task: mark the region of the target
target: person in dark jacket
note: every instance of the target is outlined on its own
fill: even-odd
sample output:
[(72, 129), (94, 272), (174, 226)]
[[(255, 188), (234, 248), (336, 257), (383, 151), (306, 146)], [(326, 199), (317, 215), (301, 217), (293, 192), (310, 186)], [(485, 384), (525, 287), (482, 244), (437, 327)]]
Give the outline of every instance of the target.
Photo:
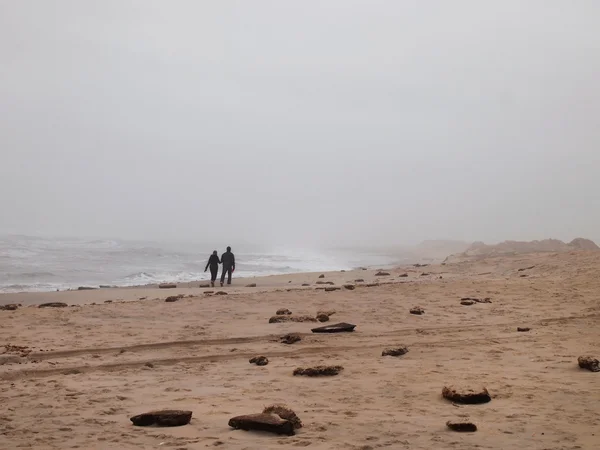
[(211, 277), (211, 286), (214, 287), (214, 283), (217, 277), (218, 273), (218, 265), (221, 264), (221, 260), (220, 262), (216, 249), (209, 258), (208, 262), (206, 266), (205, 271), (206, 272), (210, 265)]
[(235, 269), (235, 256), (231, 251), (231, 247), (228, 246), (226, 252), (222, 254), (221, 259), (222, 264), (223, 264), (221, 277), (220, 282), (221, 286), (223, 286), (225, 278), (226, 272), (228, 276), (227, 285), (231, 284), (232, 273)]

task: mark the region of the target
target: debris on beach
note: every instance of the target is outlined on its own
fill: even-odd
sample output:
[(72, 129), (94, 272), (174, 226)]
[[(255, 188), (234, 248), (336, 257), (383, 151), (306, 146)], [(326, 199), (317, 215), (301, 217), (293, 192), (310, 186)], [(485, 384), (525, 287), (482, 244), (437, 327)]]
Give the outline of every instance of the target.
[(93, 290), (98, 289), (94, 287), (82, 286), (81, 286), (76, 290), (80, 291), (89, 290)]
[(426, 267), (430, 264), (422, 264), (416, 263), (418, 264), (413, 264), (413, 267), (418, 268)]
[(46, 307), (59, 308), (67, 307), (69, 306), (65, 303), (59, 302), (47, 302), (49, 303), (44, 303), (39, 305), (38, 307), (41, 308), (48, 308)]
[(401, 356), (407, 353), (409, 349), (405, 346), (401, 346), (399, 347), (390, 349), (386, 349), (382, 352), (382, 356), (395, 356), (393, 357)]
[(282, 419), (287, 420), (292, 423), (294, 429), (298, 429), (303, 427), (302, 422), (295, 412), (286, 405), (277, 404), (266, 407), (263, 411), (263, 414), (273, 414), (277, 415)]
[(255, 283), (251, 283), (245, 286), (248, 288), (252, 288), (257, 287), (257, 284)]
[(325, 278), (325, 276), (326, 275), (322, 274), (321, 275), (320, 274), (318, 278), (323, 279), (321, 278)]
[(173, 427), (186, 425), (190, 422), (192, 415), (192, 411), (176, 410), (162, 410), (158, 411), (153, 411), (131, 417), (130, 419), (135, 426), (150, 426), (155, 425), (161, 427)]
[(429, 273), (424, 272), (419, 275), (421, 276), (428, 276), (431, 274)]
[(181, 294), (174, 296), (170, 296), (165, 299), (165, 302), (174, 302), (178, 301), (184, 297), (184, 295), (182, 294)]
[(378, 271), (375, 275), (376, 276), (390, 276), (390, 273), (382, 271)]
[(276, 311), (276, 315), (292, 315), (292, 313), (289, 309), (285, 308), (281, 308)]
[(330, 319), (329, 315), (325, 314), (317, 314), (316, 319), (321, 323), (329, 321)]
[(460, 304), (464, 306), (470, 306), (475, 304), (476, 303), (472, 300), (461, 300)]
[(355, 290), (356, 286), (353, 284), (346, 284), (342, 286), (347, 290)]
[(454, 431), (461, 432), (475, 432), (477, 431), (477, 427), (474, 423), (466, 421), (447, 421), (446, 426), (450, 429)]
[(215, 291), (213, 290), (208, 290), (203, 292), (204, 294), (205, 295), (209, 295), (214, 294)]
[(326, 376), (334, 376), (340, 373), (343, 369), (343, 367), (338, 365), (339, 366), (318, 366), (307, 368), (298, 368), (294, 370), (293, 375), (296, 376), (307, 376), (311, 377)]
[(533, 265), (528, 267), (523, 268), (519, 268), (518, 271), (519, 272), (521, 272), (532, 269), (536, 267), (537, 266)]
[(445, 386), (442, 391), (442, 396), (447, 399), (455, 403), (470, 404), (480, 404), (489, 402), (491, 399), (489, 393), (485, 387), (478, 390), (467, 388), (458, 388), (451, 386)]
[(302, 286), (305, 287), (310, 286), (310, 284), (308, 283), (303, 283)]
[(408, 277), (408, 273), (402, 273), (404, 274), (400, 274), (399, 277), (400, 278), (404, 278)]
[(228, 293), (224, 291), (218, 291), (214, 294), (217, 295), (228, 295)]
[(364, 281), (365, 280), (360, 278), (355, 280), (354, 279), (355, 283), (363, 283)]
[(329, 283), (328, 282), (322, 281), (318, 281), (314, 284), (320, 285), (324, 285)]
[(591, 356), (580, 356), (578, 359), (578, 363), (580, 368), (586, 369), (593, 372), (600, 372), (600, 362), (598, 359), (594, 358)]
[(410, 311), (409, 310), (410, 314), (419, 315), (421, 315), (425, 313), (425, 311), (422, 307), (418, 306), (411, 308)]
[(299, 334), (294, 333), (290, 333), (283, 336), (280, 340), (280, 342), (286, 344), (290, 345), (295, 343), (301, 341), (301, 338)]
[(337, 313), (336, 312), (335, 310), (318, 310), (316, 314), (317, 316), (322, 315), (326, 315), (330, 317), (331, 316)]
[(528, 332), (532, 329), (528, 327), (517, 327), (517, 331), (520, 332)]
[(329, 286), (324, 288), (325, 292), (331, 292), (341, 290), (341, 287), (333, 286)]
[(366, 286), (364, 287), (375, 287), (379, 286), (379, 283), (369, 283), (364, 285)]
[(202, 283), (204, 284), (200, 284), (199, 287), (200, 288), (209, 288), (212, 286), (208, 283)]
[(248, 361), (252, 364), (256, 364), (258, 366), (264, 366), (268, 364), (269, 362), (268, 358), (264, 356), (257, 356), (252, 358)]
[(482, 299), (478, 298), (470, 297), (465, 297), (461, 298), (461, 301), (470, 301), (478, 303), (492, 303), (491, 300), (491, 298), (487, 297)]
[(269, 319), (269, 323), (273, 323), (294, 322), (317, 322), (317, 319), (311, 316), (303, 315), (298, 316), (290, 315), (277, 315), (273, 316)]
[(288, 420), (283, 419), (279, 416), (275, 414), (253, 414), (234, 417), (229, 420), (229, 426), (235, 429), (240, 429), (248, 431), (254, 430), (270, 432), (275, 434), (279, 434), (292, 436), (295, 434), (293, 423)]
[(162, 289), (170, 289), (177, 288), (177, 285), (172, 283), (161, 283), (160, 285), (159, 283), (159, 288)]
[(18, 304), (9, 304), (5, 305), (0, 305), (0, 310), (11, 311), (17, 310), (18, 309), (20, 305)]
[(328, 333), (349, 332), (353, 332), (356, 326), (357, 325), (346, 323), (339, 323), (315, 328), (311, 330), (313, 333)]

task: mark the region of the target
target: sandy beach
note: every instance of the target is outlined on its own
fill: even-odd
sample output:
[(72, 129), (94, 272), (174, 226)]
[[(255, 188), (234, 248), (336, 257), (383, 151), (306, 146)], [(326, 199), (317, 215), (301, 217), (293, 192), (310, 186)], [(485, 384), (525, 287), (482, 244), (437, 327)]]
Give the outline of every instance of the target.
[[(144, 449), (149, 448), (196, 449), (216, 447), (228, 449), (266, 449), (308, 447), (314, 449), (596, 449), (600, 441), (600, 374), (579, 369), (576, 358), (587, 353), (600, 358), (599, 252), (567, 252), (502, 257), (423, 267), (398, 267), (379, 277), (375, 270), (328, 273), (313, 273), (234, 280), (234, 285), (223, 289), (228, 295), (215, 295), (193, 283), (166, 290), (150, 287), (0, 295), (0, 305), (19, 302), (23, 307), (0, 313), (0, 354), (0, 448)], [(305, 424), (291, 437), (230, 429), (227, 422), (235, 415), (257, 413), (272, 403), (286, 403)], [(309, 332), (319, 323), (268, 323), (278, 308), (289, 308), (294, 314), (314, 316), (318, 310), (335, 310), (329, 323), (348, 322), (358, 325), (353, 333), (322, 335)], [(194, 411), (190, 425), (173, 428), (134, 427), (128, 418), (136, 414), (164, 408)], [(441, 398), (443, 386), (487, 387), (493, 400), (484, 405), (458, 405)], [(345, 368), (338, 376), (318, 378), (294, 377), (293, 369), (322, 364), (338, 364)], [(469, 419), (479, 427), (476, 433), (456, 433), (445, 427), (446, 420)], [(356, 285), (355, 290), (324, 291), (317, 281)], [(406, 345), (410, 352), (400, 357), (381, 357), (382, 349)], [(278, 340), (290, 332), (300, 333), (302, 340), (290, 346)], [(268, 356), (270, 363), (260, 368), (247, 362), (256, 355)], [(463, 297), (489, 298), (491, 303), (460, 304)], [(44, 302), (65, 302), (67, 308), (37, 308)], [(408, 310), (420, 305), (426, 313), (414, 316)], [(176, 302), (165, 302), (166, 296), (184, 295)], [(531, 327), (529, 332), (517, 332), (517, 327)]]

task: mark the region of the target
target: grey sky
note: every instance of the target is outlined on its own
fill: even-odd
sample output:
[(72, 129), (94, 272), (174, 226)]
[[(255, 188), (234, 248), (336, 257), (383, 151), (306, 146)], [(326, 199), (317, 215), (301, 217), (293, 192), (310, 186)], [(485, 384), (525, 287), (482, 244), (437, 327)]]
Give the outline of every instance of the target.
[(252, 1), (0, 0), (0, 232), (291, 244), (403, 244), (430, 238), (485, 240), (589, 237), (600, 240), (600, 3), (594, 0), (412, 1)]

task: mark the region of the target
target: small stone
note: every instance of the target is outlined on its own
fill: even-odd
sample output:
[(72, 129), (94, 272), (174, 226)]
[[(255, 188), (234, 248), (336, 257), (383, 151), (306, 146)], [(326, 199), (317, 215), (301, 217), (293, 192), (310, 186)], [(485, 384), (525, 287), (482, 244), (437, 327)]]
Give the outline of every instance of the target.
[(347, 290), (355, 290), (356, 286), (352, 284), (346, 284), (342, 286)]
[(447, 386), (443, 388), (442, 395), (445, 398), (455, 403), (470, 404), (478, 404), (490, 402), (491, 398), (486, 388), (482, 388), (478, 390), (467, 388), (456, 388), (452, 386)]
[(181, 295), (171, 296), (167, 297), (165, 300), (165, 302), (174, 302), (178, 301), (184, 297), (183, 294), (179, 294)]
[(228, 425), (235, 429), (240, 429), (248, 431), (253, 430), (270, 432), (272, 433), (292, 436), (295, 434), (292, 422), (286, 420), (275, 414), (261, 414), (255, 414), (239, 416), (230, 419)]
[(324, 288), (325, 292), (331, 292), (339, 290), (341, 290), (341, 287), (333, 286), (329, 286)]
[(600, 362), (598, 359), (594, 358), (591, 356), (579, 356), (578, 361), (579, 367), (585, 369), (589, 370), (593, 372), (600, 372)]
[(421, 315), (425, 313), (425, 311), (422, 307), (418, 306), (411, 308), (410, 311), (409, 310), (410, 314), (419, 315)]
[(257, 287), (257, 284), (255, 283), (251, 283), (245, 286), (248, 288), (253, 288)]
[(314, 284), (320, 285), (324, 285), (329, 283), (328, 282), (322, 281), (318, 281)]
[(408, 277), (408, 273), (404, 273), (399, 275), (400, 278), (404, 278)]
[(316, 319), (320, 322), (326, 322), (330, 320), (330, 319), (329, 315), (323, 314), (318, 314), (316, 317)]
[(155, 367), (153, 363), (150, 362), (146, 362), (144, 365), (144, 366), (149, 368), (153, 368)]
[(203, 283), (199, 285), (199, 288), (209, 288), (212, 286), (208, 283)]
[(62, 308), (67, 307), (69, 306), (65, 303), (59, 302), (50, 302), (48, 303), (44, 303), (39, 305), (38, 307), (41, 308), (45, 308), (49, 307), (56, 308)]
[(379, 283), (369, 283), (365, 284), (365, 287), (375, 287), (379, 286)]
[(19, 306), (18, 304), (8, 304), (6, 305), (0, 306), (0, 310), (11, 311), (17, 310)]
[(134, 416), (130, 418), (134, 426), (149, 426), (154, 425), (162, 427), (169, 427), (182, 426), (187, 424), (190, 422), (192, 415), (192, 411), (172, 410), (163, 410), (159, 411), (154, 411)]
[(322, 274), (321, 275), (320, 274), (318, 278), (323, 279), (321, 278), (325, 278), (325, 276), (326, 275)]
[(526, 274), (521, 274), (520, 277), (524, 278), (529, 276)]
[(308, 283), (303, 283), (302, 286), (305, 287), (310, 286), (310, 284)]
[(390, 349), (386, 349), (382, 352), (382, 356), (395, 356), (395, 357), (404, 355), (408, 352), (408, 348), (405, 346), (401, 346), (396, 348)]
[(446, 424), (448, 428), (454, 431), (461, 432), (475, 432), (477, 431), (477, 427), (474, 423), (465, 421), (447, 421)]
[(264, 356), (257, 356), (252, 358), (248, 361), (252, 364), (256, 364), (258, 366), (264, 366), (268, 364), (269, 362), (268, 358)]
[(464, 306), (470, 306), (475, 304), (476, 303), (472, 300), (461, 300), (460, 304)]
[(159, 283), (159, 288), (162, 289), (170, 289), (177, 288), (177, 285), (172, 283), (161, 283), (160, 285)]
[(527, 332), (531, 330), (531, 328), (527, 327), (517, 327), (517, 331), (520, 332)]
[(228, 293), (224, 291), (218, 291), (214, 294), (217, 295), (228, 295)]
[(431, 274), (429, 273), (424, 272), (419, 275), (421, 276), (428, 276)]
[(277, 310), (276, 315), (292, 315), (292, 313), (289, 309), (285, 308), (282, 308)]
[(338, 374), (343, 370), (343, 366), (315, 366), (317, 367), (305, 368), (298, 368), (294, 370), (293, 375), (296, 376), (307, 376), (311, 377), (324, 376), (334, 376)]
[(104, 302), (105, 304), (109, 304), (113, 302), (112, 300), (105, 300)]
[(94, 290), (98, 288), (93, 287), (83, 286), (79, 286), (77, 290), (81, 291), (88, 290)]
[(364, 279), (359, 279), (361, 278), (357, 279), (356, 278), (355, 283), (363, 283), (364, 281)]
[(301, 339), (300, 335), (292, 333), (288, 334), (287, 334), (281, 338), (281, 343), (287, 344), (290, 345), (295, 343), (301, 341)]
[(382, 271), (380, 271), (376, 273), (375, 276), (390, 276), (390, 273)]

